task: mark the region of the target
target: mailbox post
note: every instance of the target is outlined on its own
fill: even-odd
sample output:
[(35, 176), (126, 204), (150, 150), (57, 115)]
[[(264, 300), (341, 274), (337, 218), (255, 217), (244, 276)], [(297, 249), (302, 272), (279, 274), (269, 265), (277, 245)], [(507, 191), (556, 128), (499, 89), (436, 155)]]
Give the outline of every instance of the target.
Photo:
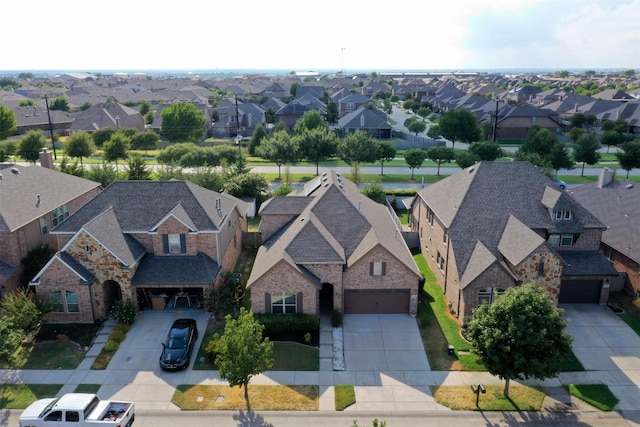
[(485, 388), (482, 384), (474, 385), (472, 383), (471, 387), (472, 391), (476, 394), (476, 407), (479, 407), (479, 399), (480, 393), (486, 394), (486, 390)]

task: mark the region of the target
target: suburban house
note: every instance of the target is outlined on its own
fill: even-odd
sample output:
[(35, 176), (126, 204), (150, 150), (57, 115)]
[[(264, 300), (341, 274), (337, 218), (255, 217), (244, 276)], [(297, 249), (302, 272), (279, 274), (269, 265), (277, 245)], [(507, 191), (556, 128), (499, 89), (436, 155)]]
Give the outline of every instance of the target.
[(640, 220), (637, 214), (640, 203), (640, 189), (637, 184), (627, 180), (614, 180), (614, 171), (605, 169), (600, 172), (597, 183), (582, 185), (570, 190), (569, 194), (601, 221), (607, 225), (607, 229), (603, 231), (601, 241), (601, 250), (621, 274), (625, 290), (639, 298), (640, 294)]
[[(552, 110), (545, 108), (536, 108), (528, 104), (525, 104), (503, 109), (498, 114), (496, 137), (498, 139), (525, 139), (531, 127), (537, 125), (548, 130), (554, 134), (561, 134), (563, 130), (563, 126), (559, 114)], [(492, 124), (495, 119), (495, 113), (490, 111), (487, 118)]]
[(323, 117), (327, 115), (324, 107), (319, 107), (309, 102), (302, 102), (296, 99), (282, 107), (276, 112), (276, 116), (279, 122), (282, 122), (287, 128), (293, 129), (298, 120), (308, 111), (318, 111)]
[(484, 303), (490, 303), (508, 288), (532, 282), (544, 288), (555, 303), (607, 303), (611, 281), (618, 273), (599, 250), (602, 233), (607, 227), (568, 194), (558, 187), (535, 166), (527, 162), (482, 162), (420, 190), (412, 202), (410, 223), (412, 230), (418, 232), (423, 256), (434, 273), (446, 296), (451, 310), (464, 322), (470, 319), (475, 308)]
[(71, 132), (77, 132), (84, 131), (92, 133), (103, 128), (110, 127), (118, 129), (125, 128), (132, 128), (141, 131), (145, 131), (145, 122), (143, 117), (137, 110), (118, 103), (97, 103), (86, 110), (80, 112), (75, 115), (75, 119), (71, 127)]
[(27, 256), (29, 251), (43, 243), (57, 251), (57, 239), (51, 233), (52, 229), (99, 193), (101, 188), (99, 183), (53, 170), (50, 153), (41, 152), (42, 166), (19, 166), (11, 164), (0, 164), (0, 299), (8, 292), (18, 289), (23, 269), (21, 260)]
[(351, 133), (355, 133), (359, 131), (365, 132), (373, 138), (382, 139), (390, 139), (392, 135), (392, 127), (388, 122), (386, 112), (379, 110), (372, 110), (362, 107), (357, 110), (350, 113), (340, 118), (337, 127), (341, 136), (345, 136)]
[(71, 322), (91, 322), (108, 316), (113, 305), (120, 300), (138, 302), (138, 308), (149, 307), (156, 309), (175, 306), (180, 302), (201, 307), (204, 296), (212, 290), (221, 273), (232, 269), (241, 251), (241, 235), (247, 228), (246, 212), (249, 205), (234, 197), (214, 192), (185, 181), (172, 180), (168, 181), (116, 181), (53, 230), (60, 249), (30, 283), (39, 296), (50, 298), (55, 307), (54, 312), (46, 315), (46, 321)]
[(357, 93), (351, 93), (343, 97), (336, 100), (338, 107), (339, 117), (343, 117), (348, 114), (353, 112), (365, 106), (374, 103), (370, 97)]
[(300, 191), (284, 196), (271, 198), (260, 207), (262, 241), (247, 286), (250, 291), (253, 311), (259, 313), (302, 313), (311, 314), (330, 313), (334, 310), (343, 313), (416, 313), (419, 287), (422, 277), (396, 223), (387, 207), (371, 200), (359, 192), (356, 185), (331, 169), (307, 183)]
[(49, 132), (51, 128), (57, 134), (67, 134), (69, 129), (72, 125), (74, 120), (68, 116), (65, 112), (58, 110), (49, 110), (49, 113), (46, 107), (36, 105), (32, 106), (18, 106), (13, 106), (12, 110), (17, 123), (16, 134), (23, 135), (33, 130), (41, 130), (44, 132)]

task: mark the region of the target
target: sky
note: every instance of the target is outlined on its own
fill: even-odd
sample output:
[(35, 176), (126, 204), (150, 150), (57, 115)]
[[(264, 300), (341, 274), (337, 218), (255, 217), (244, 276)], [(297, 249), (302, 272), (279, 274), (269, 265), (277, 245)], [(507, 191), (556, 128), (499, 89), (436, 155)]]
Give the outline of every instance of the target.
[(110, 0), (106, 2), (88, 2), (84, 0), (0, 0), (0, 71), (72, 70), (77, 71), (111, 70), (116, 71), (149, 70), (214, 70), (240, 69), (305, 71), (334, 70), (338, 71), (445, 70), (459, 71), (544, 69), (557, 70), (615, 69), (640, 69), (640, 0), (396, 0), (385, 2), (354, 0), (326, 0), (310, 3), (293, 0), (233, 0), (160, 2), (147, 0)]

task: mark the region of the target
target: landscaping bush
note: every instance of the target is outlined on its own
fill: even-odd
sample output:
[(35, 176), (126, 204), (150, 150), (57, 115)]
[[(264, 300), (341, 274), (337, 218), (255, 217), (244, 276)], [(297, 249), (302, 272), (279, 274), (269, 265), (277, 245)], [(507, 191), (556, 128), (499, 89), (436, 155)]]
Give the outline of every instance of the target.
[(300, 332), (305, 333), (319, 329), (319, 319), (317, 316), (304, 314), (254, 314), (254, 316), (259, 322), (265, 326), (264, 332), (267, 336), (272, 333)]
[(339, 311), (335, 310), (332, 313), (331, 322), (333, 327), (341, 327), (342, 325), (342, 315)]
[(117, 301), (112, 311), (112, 315), (117, 319), (119, 323), (123, 323), (129, 325), (133, 324), (136, 314), (136, 307), (134, 303), (130, 301)]
[(104, 352), (110, 353), (114, 353), (119, 347), (119, 342), (114, 340), (110, 338), (105, 344), (103, 348)]
[(207, 344), (204, 350), (205, 354), (206, 357), (209, 362), (215, 364), (215, 360), (219, 352), (220, 340), (215, 338), (214, 338)]

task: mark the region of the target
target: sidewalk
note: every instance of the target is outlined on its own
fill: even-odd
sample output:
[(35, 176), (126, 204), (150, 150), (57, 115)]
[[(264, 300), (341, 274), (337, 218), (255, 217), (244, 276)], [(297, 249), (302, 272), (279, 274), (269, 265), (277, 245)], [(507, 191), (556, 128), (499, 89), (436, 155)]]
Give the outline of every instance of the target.
[[(320, 332), (320, 371), (269, 371), (252, 378), (251, 384), (319, 385), (319, 411), (335, 411), (334, 396), (334, 384), (354, 384), (357, 402), (346, 411), (423, 411), (428, 410), (451, 411), (433, 401), (431, 386), (505, 385), (503, 381), (485, 372), (449, 371), (431, 371), (429, 367), (410, 360), (390, 361), (394, 334), (397, 342), (406, 341), (403, 331), (393, 332), (387, 337), (380, 354), (385, 367), (376, 366), (376, 355), (365, 356), (351, 353), (353, 332), (345, 331), (346, 370), (334, 370), (334, 348), (333, 329), (328, 318), (322, 318)], [(158, 330), (167, 330), (173, 319), (185, 314), (144, 312), (137, 317), (135, 326), (106, 370), (90, 370), (92, 363), (106, 342), (116, 322), (110, 319), (105, 323), (80, 366), (74, 370), (0, 370), (1, 383), (52, 384), (63, 384), (60, 394), (74, 391), (78, 384), (101, 384), (98, 394), (103, 399), (133, 400), (139, 410), (180, 410), (170, 402), (176, 386), (182, 384), (222, 385), (228, 383), (220, 378), (217, 371), (186, 370), (179, 372), (164, 372), (157, 366), (160, 350)], [(512, 387), (520, 383), (540, 387), (547, 395), (543, 404), (544, 411), (595, 411), (591, 406), (570, 396), (564, 387), (569, 384), (587, 384), (606, 383), (620, 400), (616, 410), (634, 410), (640, 407), (640, 393), (638, 387), (640, 376), (607, 366), (606, 370), (562, 373), (556, 378), (544, 381), (532, 380), (520, 382), (512, 381)], [(197, 320), (199, 330), (204, 331), (210, 316), (204, 313), (189, 313)], [(359, 346), (363, 345), (361, 341), (368, 340), (372, 346), (379, 340), (365, 331), (358, 331)], [(574, 344), (583, 345), (585, 338), (579, 336)], [(580, 334), (580, 326), (575, 324), (573, 334)], [(203, 334), (201, 332), (196, 348), (200, 345)], [(579, 349), (574, 349), (580, 358)]]

